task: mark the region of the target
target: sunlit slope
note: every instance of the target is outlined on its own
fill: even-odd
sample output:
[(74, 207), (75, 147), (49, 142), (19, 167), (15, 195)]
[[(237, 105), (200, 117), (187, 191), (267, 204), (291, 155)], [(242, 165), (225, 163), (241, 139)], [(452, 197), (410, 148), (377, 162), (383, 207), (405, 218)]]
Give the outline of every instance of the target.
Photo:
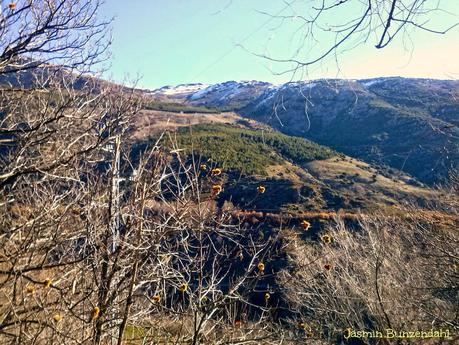
[[(191, 162), (195, 161), (195, 169), (201, 170), (204, 192), (210, 192), (212, 184), (222, 185), (222, 190), (216, 198), (221, 203), (230, 202), (239, 208), (271, 212), (286, 211), (301, 211), (330, 209), (334, 210), (369, 209), (381, 206), (398, 205), (405, 203), (411, 203), (423, 206), (438, 198), (438, 192), (430, 190), (413, 178), (401, 172), (379, 168), (341, 154), (303, 138), (293, 137), (275, 131), (246, 129), (243, 125), (218, 124), (202, 124), (189, 127), (182, 127), (163, 136), (162, 143), (170, 150), (178, 148), (183, 156)], [(157, 135), (153, 135), (149, 140), (138, 143), (135, 149), (142, 150), (148, 141), (157, 140)], [(217, 167), (222, 170), (222, 175), (212, 176), (211, 169)], [(264, 191), (260, 193), (259, 186), (264, 186)]]

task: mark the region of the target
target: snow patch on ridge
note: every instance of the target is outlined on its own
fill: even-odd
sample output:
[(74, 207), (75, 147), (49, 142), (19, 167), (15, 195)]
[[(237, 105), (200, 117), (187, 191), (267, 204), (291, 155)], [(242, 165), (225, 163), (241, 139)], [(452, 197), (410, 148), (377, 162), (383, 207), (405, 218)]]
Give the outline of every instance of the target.
[(172, 95), (180, 95), (193, 94), (199, 91), (208, 87), (208, 85), (199, 83), (195, 83), (197, 84), (183, 84), (175, 86), (165, 86), (161, 88), (157, 89), (152, 92), (153, 94)]

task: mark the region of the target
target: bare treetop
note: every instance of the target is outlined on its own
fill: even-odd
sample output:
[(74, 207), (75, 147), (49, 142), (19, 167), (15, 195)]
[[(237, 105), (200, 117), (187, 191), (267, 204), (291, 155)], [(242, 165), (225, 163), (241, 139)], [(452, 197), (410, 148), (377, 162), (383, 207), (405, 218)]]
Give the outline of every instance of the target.
[[(296, 53), (290, 57), (273, 57), (266, 54), (256, 54), (275, 62), (290, 63), (294, 67), (282, 73), (294, 72), (299, 68), (310, 66), (317, 63), (328, 57), (367, 42), (373, 42), (377, 49), (385, 48), (398, 36), (408, 35), (414, 30), (421, 30), (436, 34), (444, 34), (451, 30), (459, 25), (457, 18), (454, 14), (447, 12), (445, 1), (437, 0), (320, 0), (304, 1), (293, 0), (284, 2), (285, 6), (283, 10), (275, 14), (263, 11), (259, 12), (277, 21), (277, 27), (285, 26), (287, 21), (293, 22), (293, 37)], [(434, 22), (436, 18), (442, 18), (441, 23)], [(287, 10), (289, 14), (283, 15)]]
[(81, 71), (87, 71), (90, 66), (107, 58), (107, 48), (111, 42), (108, 38), (109, 21), (101, 21), (96, 15), (101, 5), (101, 0), (77, 0), (73, 1), (63, 0), (20, 0), (3, 7), (0, 16), (0, 73), (13, 73), (27, 69), (34, 68), (42, 64), (54, 64)]

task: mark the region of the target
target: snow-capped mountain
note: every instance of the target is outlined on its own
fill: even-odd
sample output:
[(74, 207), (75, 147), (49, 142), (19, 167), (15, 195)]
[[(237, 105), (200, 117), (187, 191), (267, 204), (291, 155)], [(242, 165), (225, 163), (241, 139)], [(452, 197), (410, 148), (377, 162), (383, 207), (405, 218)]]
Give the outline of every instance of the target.
[(189, 84), (182, 84), (175, 86), (165, 86), (155, 90), (151, 91), (150, 94), (154, 96), (168, 96), (172, 98), (186, 98), (200, 91), (201, 90), (205, 89), (210, 85), (199, 83), (193, 83)]
[(151, 92), (152, 96), (167, 98), (172, 101), (175, 100), (186, 100), (189, 104), (198, 105), (229, 108), (243, 106), (247, 104), (252, 100), (257, 98), (267, 90), (275, 88), (272, 84), (265, 82), (255, 81), (230, 81), (213, 85), (197, 84), (184, 84), (173, 87), (171, 86), (162, 87)]
[(271, 126), (287, 134), (303, 137), (339, 150), (346, 154), (366, 160), (374, 160), (378, 156), (379, 162), (405, 171), (428, 183), (441, 182), (451, 168), (459, 165), (459, 148), (456, 141), (459, 136), (459, 81), (389, 77), (377, 78), (356, 80), (328, 79), (294, 82), (278, 85), (257, 81), (228, 82), (212, 85), (195, 84), (161, 88), (152, 92), (172, 102), (182, 102), (192, 106), (202, 106), (223, 111), (229, 110)]
[(298, 93), (306, 95), (318, 87), (332, 89), (339, 93), (344, 90), (351, 89), (357, 89), (363, 91), (367, 90), (371, 86), (391, 80), (396, 80), (397, 76), (393, 78), (378, 78), (358, 80), (328, 79), (322, 79), (306, 81), (298, 81), (277, 85), (266, 82), (253, 80), (247, 81), (229, 81), (210, 85), (200, 83), (182, 84), (175, 86), (165, 86), (149, 92), (151, 95), (157, 98), (163, 98), (173, 101), (184, 101), (193, 105), (232, 108), (238, 108), (243, 107), (256, 100), (264, 104), (273, 99), (278, 99), (292, 92)]

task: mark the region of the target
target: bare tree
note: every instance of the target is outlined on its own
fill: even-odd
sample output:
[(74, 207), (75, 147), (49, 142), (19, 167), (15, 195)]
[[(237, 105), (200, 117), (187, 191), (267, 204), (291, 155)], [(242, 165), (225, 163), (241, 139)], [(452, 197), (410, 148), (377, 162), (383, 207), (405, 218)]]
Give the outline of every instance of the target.
[(18, 72), (36, 68), (45, 65), (56, 65), (81, 72), (85, 72), (95, 67), (97, 63), (107, 58), (107, 51), (110, 41), (107, 37), (110, 21), (101, 21), (97, 14), (102, 2), (100, 0), (92, 1), (78, 0), (74, 1), (60, 0), (54, 1), (32, 0), (12, 1), (1, 9), (0, 24), (0, 69), (3, 78), (5, 74), (13, 75)]
[[(126, 246), (126, 270), (130, 269), (134, 260), (134, 274), (128, 274), (132, 279), (126, 301), (119, 339), (128, 322), (131, 328), (142, 330), (144, 339), (156, 340), (173, 338), (178, 342), (193, 343), (223, 343), (243, 341), (256, 341), (260, 338), (274, 338), (269, 319), (270, 306), (266, 298), (269, 288), (262, 284), (268, 270), (264, 262), (277, 242), (275, 238), (267, 239), (259, 238), (259, 228), (241, 225), (241, 221), (231, 213), (231, 209), (219, 209), (214, 199), (223, 187), (221, 169), (202, 163), (197, 159), (188, 159), (170, 136), (172, 155), (156, 143), (137, 169), (135, 181), (151, 181), (140, 198), (143, 211), (135, 217), (143, 224), (136, 236), (123, 236), (124, 241), (135, 240), (137, 245)], [(211, 171), (220, 171), (216, 177)], [(153, 170), (159, 175), (152, 175)]]
[[(261, 261), (273, 242), (253, 239), (253, 229), (241, 228), (228, 211), (220, 212), (211, 200), (216, 191), (211, 182), (202, 176), (199, 164), (186, 162), (178, 153), (171, 154), (155, 144), (133, 161), (129, 143), (129, 125), (142, 103), (138, 93), (100, 80), (90, 73), (105, 59), (109, 43), (108, 22), (98, 21), (99, 1), (18, 1), (1, 10), (0, 100), (0, 338), (2, 342), (47, 344), (62, 343), (82, 344), (116, 342), (120, 345), (138, 326), (148, 334), (157, 328), (152, 326), (166, 318), (181, 328), (173, 334), (178, 340), (197, 343), (210, 338), (219, 341), (216, 330), (225, 327), (234, 328), (246, 308), (257, 309), (264, 321), (267, 305), (253, 305), (247, 295), (263, 274)], [(256, 336), (265, 331), (266, 325), (256, 331)], [(153, 335), (163, 340), (166, 332)]]
[[(285, 7), (277, 13), (259, 12), (269, 17), (274, 23), (275, 28), (286, 26), (288, 22), (292, 29), (293, 35), (292, 39), (297, 48), (293, 57), (274, 57), (267, 54), (257, 54), (274, 62), (287, 63), (289, 67), (281, 73), (290, 73), (318, 63), (328, 57), (336, 56), (339, 52), (351, 49), (360, 44), (372, 40), (377, 49), (385, 48), (397, 37), (404, 34), (408, 35), (413, 30), (420, 30), (439, 35), (445, 34), (459, 25), (457, 18), (453, 13), (448, 12), (449, 6), (444, 1), (418, 0), (343, 0), (337, 1), (333, 0), (299, 1), (284, 1)], [(438, 18), (442, 18), (442, 24), (430, 24)]]
[(352, 338), (366, 344), (372, 341), (371, 336), (358, 337), (356, 331), (381, 332), (379, 339), (373, 339), (384, 343), (402, 343), (402, 338), (384, 339), (386, 330), (403, 331), (439, 329), (449, 330), (449, 338), (423, 339), (435, 343), (453, 343), (457, 340), (455, 333), (458, 327), (457, 312), (457, 234), (448, 227), (449, 222), (457, 222), (457, 216), (447, 220), (433, 213), (412, 209), (412, 213), (401, 218), (384, 215), (363, 216), (360, 221), (360, 230), (352, 232), (339, 217), (335, 226), (330, 225), (321, 236), (321, 243), (295, 248), (295, 270), (283, 273), (283, 280), (288, 289), (286, 296), (292, 302), (292, 309), (297, 311), (296, 320), (301, 327), (331, 341), (341, 341)]
[[(225, 174), (216, 162), (202, 161), (176, 144), (171, 134), (166, 146), (160, 138), (140, 151), (130, 140), (130, 125), (143, 103), (139, 92), (104, 82), (86, 73), (95, 70), (106, 57), (108, 22), (97, 21), (98, 1), (24, 1), (2, 8), (0, 35), (1, 48), (0, 63), (0, 342), (22, 344), (121, 344), (125, 341), (177, 343), (258, 344), (297, 343), (308, 336), (319, 344), (336, 338), (335, 330), (345, 327), (395, 327), (424, 325), (428, 322), (457, 327), (454, 300), (457, 296), (457, 235), (436, 225), (414, 217), (409, 224), (380, 218), (361, 220), (362, 233), (353, 233), (340, 221), (324, 235), (322, 245), (299, 243), (290, 254), (297, 260), (278, 277), (273, 264), (277, 251), (285, 249), (287, 231), (244, 222), (230, 207), (218, 207), (215, 199), (225, 187)], [(288, 302), (290, 319), (278, 317), (280, 294)], [(433, 272), (434, 280), (420, 268), (426, 265), (449, 268)], [(317, 320), (326, 321), (328, 327), (319, 337), (321, 325)], [(407, 310), (402, 316), (398, 311), (401, 307)]]
[(0, 18), (0, 94), (0, 197), (1, 227), (0, 275), (1, 287), (0, 330), (2, 338), (21, 343), (40, 342), (52, 343), (58, 334), (68, 338), (71, 332), (80, 332), (83, 340), (85, 326), (75, 324), (64, 332), (61, 328), (64, 308), (78, 316), (80, 304), (92, 311), (91, 298), (83, 298), (78, 304), (69, 297), (76, 294), (76, 285), (69, 287), (64, 282), (72, 281), (76, 284), (79, 276), (87, 279), (80, 268), (93, 253), (84, 244), (85, 233), (91, 226), (84, 222), (86, 203), (94, 203), (90, 187), (95, 174), (114, 170), (100, 167), (110, 156), (110, 145), (126, 131), (129, 117), (138, 110), (138, 103), (126, 89), (105, 83), (90, 75), (85, 74), (106, 58), (108, 22), (101, 22), (95, 17), (100, 6), (100, 1), (65, 1), (24, 1), (12, 2), (2, 10)]

